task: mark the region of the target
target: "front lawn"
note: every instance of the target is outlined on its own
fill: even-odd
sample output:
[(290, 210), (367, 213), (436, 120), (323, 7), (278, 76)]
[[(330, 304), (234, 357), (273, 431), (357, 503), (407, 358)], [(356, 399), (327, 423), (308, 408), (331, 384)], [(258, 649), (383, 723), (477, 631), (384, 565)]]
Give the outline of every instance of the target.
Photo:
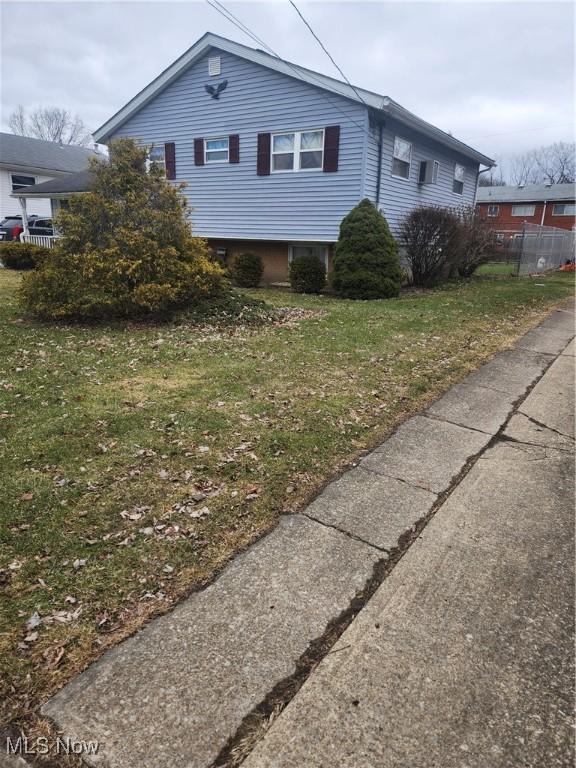
[(0, 457), (2, 472), (0, 551), (2, 720), (29, 721), (38, 704), (109, 646), (136, 629), (153, 614), (164, 611), (194, 587), (206, 583), (233, 554), (275, 524), (281, 513), (298, 509), (333, 473), (385, 436), (396, 425), (530, 327), (574, 289), (571, 275), (540, 276), (538, 282), (528, 279), (482, 279), (429, 292), (409, 292), (396, 301), (355, 302), (269, 291), (250, 292), (276, 306), (293, 308), (283, 321), (263, 328), (178, 326), (48, 327), (25, 320), (16, 306), (17, 273), (0, 269), (1, 358)]

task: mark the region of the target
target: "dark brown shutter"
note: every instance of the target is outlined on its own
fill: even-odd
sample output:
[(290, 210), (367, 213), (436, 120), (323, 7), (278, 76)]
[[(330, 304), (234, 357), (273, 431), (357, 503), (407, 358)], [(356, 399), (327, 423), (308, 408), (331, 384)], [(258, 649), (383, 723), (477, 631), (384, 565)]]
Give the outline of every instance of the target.
[(258, 133), (257, 156), (257, 175), (263, 176), (270, 174), (270, 161), (271, 139), (271, 133)]
[(229, 135), (229, 163), (240, 163), (240, 152), (239, 135)]
[(336, 172), (338, 169), (339, 153), (340, 131), (340, 125), (330, 126), (325, 128), (324, 157), (323, 172)]
[(164, 144), (165, 156), (166, 179), (170, 180), (175, 180), (176, 178), (175, 142), (168, 142)]
[(194, 141), (194, 159), (195, 165), (204, 165), (204, 138), (195, 138)]

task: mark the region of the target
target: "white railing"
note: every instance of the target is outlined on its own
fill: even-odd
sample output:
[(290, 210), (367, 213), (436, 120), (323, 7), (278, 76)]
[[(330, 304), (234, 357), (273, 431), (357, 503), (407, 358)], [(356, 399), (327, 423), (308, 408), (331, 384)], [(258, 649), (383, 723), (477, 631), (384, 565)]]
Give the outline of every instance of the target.
[(46, 248), (52, 248), (56, 239), (56, 236), (27, 234), (22, 233), (20, 236), (21, 241), (45, 247)]

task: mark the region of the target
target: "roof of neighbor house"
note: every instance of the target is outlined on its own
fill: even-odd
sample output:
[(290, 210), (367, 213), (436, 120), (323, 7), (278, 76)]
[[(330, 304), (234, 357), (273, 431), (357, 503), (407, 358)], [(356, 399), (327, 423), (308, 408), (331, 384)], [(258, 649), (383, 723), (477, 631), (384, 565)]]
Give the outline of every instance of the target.
[(85, 169), (76, 173), (68, 174), (62, 177), (43, 182), (38, 184), (24, 187), (10, 195), (13, 197), (36, 198), (56, 198), (66, 196), (70, 194), (89, 191), (92, 185), (93, 174), (89, 169)]
[(576, 185), (572, 183), (550, 185), (542, 184), (535, 185), (478, 187), (476, 203), (535, 202), (569, 200), (576, 200)]
[(109, 138), (121, 125), (179, 76), (184, 70), (205, 54), (208, 49), (217, 48), (327, 91), (337, 94), (355, 102), (364, 103), (373, 110), (395, 118), (441, 143), (482, 164), (491, 167), (495, 165), (495, 161), (413, 114), (388, 97), (355, 86), (351, 86), (344, 82), (289, 62), (280, 58), (214, 34), (207, 32), (189, 49), (105, 123), (93, 133), (96, 141), (102, 142)]
[(65, 173), (71, 173), (83, 170), (87, 167), (88, 158), (98, 156), (94, 150), (74, 145), (67, 145), (6, 133), (0, 133), (0, 165), (16, 169), (20, 167)]

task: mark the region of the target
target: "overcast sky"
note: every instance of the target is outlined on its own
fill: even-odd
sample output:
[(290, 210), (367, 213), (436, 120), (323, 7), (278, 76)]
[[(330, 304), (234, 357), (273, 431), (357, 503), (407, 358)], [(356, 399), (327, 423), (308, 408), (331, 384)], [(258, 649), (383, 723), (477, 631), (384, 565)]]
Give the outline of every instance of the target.
[[(498, 160), (535, 146), (574, 138), (574, 6), (569, 2), (296, 2), (351, 82), (393, 98), (407, 108)], [(9, 114), (17, 106), (58, 105), (78, 113), (93, 131), (208, 30), (254, 46), (244, 34), (204, 2), (101, 2), (78, 0), (74, 2), (2, 2), (2, 53), (1, 88), (2, 126), (5, 131)], [(282, 57), (312, 69), (337, 76), (337, 72), (287, 0), (252, 3), (221, 1)]]

